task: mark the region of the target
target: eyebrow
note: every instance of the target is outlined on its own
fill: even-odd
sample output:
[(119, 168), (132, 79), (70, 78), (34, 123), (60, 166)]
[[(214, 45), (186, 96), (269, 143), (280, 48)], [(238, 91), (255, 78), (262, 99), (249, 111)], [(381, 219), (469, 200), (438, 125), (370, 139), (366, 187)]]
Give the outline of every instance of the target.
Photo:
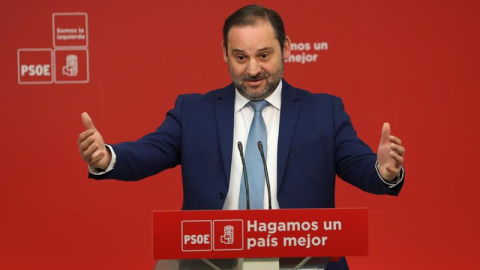
[(232, 53), (244, 53), (244, 50), (238, 49), (232, 49)]
[[(268, 47), (263, 47), (258, 50), (257, 49), (257, 53), (266, 51), (271, 50), (273, 50), (273, 47), (272, 47), (266, 46)], [(244, 53), (245, 51), (241, 49), (232, 49), (232, 53)]]
[(273, 51), (273, 47), (264, 47), (260, 49), (259, 48), (258, 52), (262, 52), (271, 50), (272, 51)]

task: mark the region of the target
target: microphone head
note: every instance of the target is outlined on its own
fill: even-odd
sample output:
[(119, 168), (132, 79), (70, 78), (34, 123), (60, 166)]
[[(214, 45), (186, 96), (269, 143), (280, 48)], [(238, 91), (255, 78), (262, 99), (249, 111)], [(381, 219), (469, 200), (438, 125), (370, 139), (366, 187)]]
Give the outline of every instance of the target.
[(237, 144), (239, 150), (242, 152), (243, 152), (243, 146), (241, 142), (239, 140)]
[(261, 141), (258, 141), (258, 144), (257, 142), (259, 150), (263, 151), (263, 145)]

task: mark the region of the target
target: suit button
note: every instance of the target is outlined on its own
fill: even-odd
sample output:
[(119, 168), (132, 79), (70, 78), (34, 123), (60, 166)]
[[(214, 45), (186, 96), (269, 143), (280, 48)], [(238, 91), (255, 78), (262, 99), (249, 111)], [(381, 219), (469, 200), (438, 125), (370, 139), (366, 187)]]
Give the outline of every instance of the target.
[(219, 192), (218, 197), (219, 199), (223, 200), (225, 198), (225, 194), (223, 192)]

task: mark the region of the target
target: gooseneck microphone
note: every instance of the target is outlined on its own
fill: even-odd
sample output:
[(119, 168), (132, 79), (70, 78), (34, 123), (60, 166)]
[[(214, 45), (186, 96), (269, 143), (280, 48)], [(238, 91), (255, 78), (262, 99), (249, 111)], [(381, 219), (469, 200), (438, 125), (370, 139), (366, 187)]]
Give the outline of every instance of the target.
[(246, 165), (243, 153), (243, 146), (241, 142), (239, 141), (237, 145), (238, 145), (238, 147), (242, 163), (243, 167), (243, 171), (245, 187), (246, 201), (246, 209), (250, 210), (250, 204), (249, 189), (247, 172)]
[(260, 152), (264, 168), (266, 182), (267, 186), (268, 196), (269, 209), (272, 209), (271, 197), (271, 193), (269, 177), (268, 172), (267, 166), (264, 154), (263, 145), (261, 141), (258, 141), (258, 148)]

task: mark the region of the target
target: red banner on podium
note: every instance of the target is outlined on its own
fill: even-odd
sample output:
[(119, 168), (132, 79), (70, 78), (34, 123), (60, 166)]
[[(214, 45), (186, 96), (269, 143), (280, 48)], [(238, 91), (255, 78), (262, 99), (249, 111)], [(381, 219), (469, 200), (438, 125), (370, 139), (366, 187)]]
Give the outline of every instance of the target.
[(291, 209), (269, 210), (229, 210), (195, 211), (153, 211), (153, 253), (154, 259), (189, 259), (212, 258), (247, 258), (290, 257), (324, 257), (363, 256), (368, 254), (368, 216), (367, 209)]

